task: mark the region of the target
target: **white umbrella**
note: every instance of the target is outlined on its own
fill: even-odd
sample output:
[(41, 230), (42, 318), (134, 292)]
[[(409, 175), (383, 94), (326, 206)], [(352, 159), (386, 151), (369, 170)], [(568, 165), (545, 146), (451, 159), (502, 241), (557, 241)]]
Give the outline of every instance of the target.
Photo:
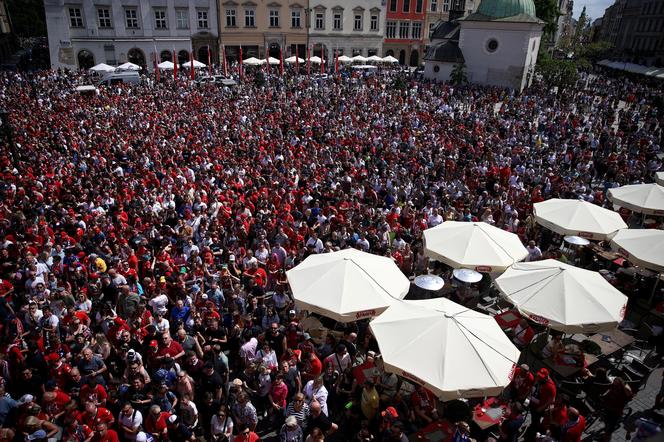
[(280, 64), (280, 60), (272, 57), (269, 57), (268, 60), (270, 65), (278, 65)]
[(367, 58), (367, 62), (383, 62), (383, 59), (380, 57), (376, 55), (372, 55)]
[(370, 328), (377, 340), (385, 369), (425, 386), (443, 400), (471, 397), (497, 396), (511, 380), (520, 352), (512, 343), (492, 317), (464, 307), (445, 298), (437, 298), (428, 300), (396, 302), (380, 316), (371, 321)]
[[(193, 60), (194, 69), (195, 68), (203, 68), (207, 67), (207, 65), (197, 60)], [(181, 65), (185, 68), (190, 68), (191, 64), (190, 60), (186, 62)]]
[(664, 231), (656, 229), (625, 229), (618, 232), (611, 240), (611, 246), (622, 254), (631, 262), (635, 265), (647, 268), (660, 273), (664, 273)]
[(352, 59), (349, 57), (345, 55), (342, 55), (338, 57), (338, 61), (342, 63), (348, 63), (352, 62)]
[(591, 242), (587, 239), (579, 236), (564, 236), (564, 241), (570, 244), (580, 246), (585, 246), (589, 244)]
[(536, 221), (541, 225), (561, 235), (579, 236), (583, 238), (599, 240), (607, 239), (607, 236), (627, 227), (620, 214), (585, 201), (572, 199), (551, 199), (533, 204)]
[(464, 222), (448, 221), (424, 231), (424, 243), (426, 256), (444, 263), (454, 268), (467, 268), (482, 272), (497, 272), (502, 271), (514, 263), (524, 259), (529, 254), (517, 235), (500, 229), (483, 222)]
[(369, 60), (367, 58), (360, 55), (355, 55), (357, 56), (352, 57), (352, 61), (355, 62), (360, 62), (365, 63)]
[(420, 275), (414, 278), (413, 282), (417, 287), (422, 288), (427, 290), (436, 291), (442, 289), (444, 285), (444, 280), (439, 276), (426, 274), (428, 275)]
[(479, 282), (482, 278), (482, 274), (474, 270), (468, 269), (453, 269), (453, 277), (462, 282), (470, 283), (474, 283)]
[(496, 286), (506, 299), (517, 307), (520, 312), (534, 321), (568, 333), (587, 333), (611, 330), (621, 322), (624, 316), (628, 298), (605, 280), (599, 273), (574, 267), (556, 260), (549, 259), (541, 261), (515, 264), (495, 281)]
[(382, 61), (388, 63), (398, 63), (399, 61), (399, 60), (392, 56), (388, 55), (389, 56), (383, 57)]
[[(305, 62), (305, 60), (301, 58), (294, 56), (292, 56), (285, 59), (285, 63), (295, 64), (296, 62), (301, 64)], [(297, 62), (296, 60), (297, 58)]]
[(656, 175), (656, 183), (660, 185), (664, 186), (664, 171), (660, 172), (657, 172)]
[(104, 63), (100, 63), (90, 68), (90, 70), (95, 72), (102, 73), (114, 72), (117, 69), (114, 67)]
[(320, 64), (322, 60), (321, 59), (321, 58), (317, 56), (313, 56), (309, 58), (310, 63)]
[(125, 62), (127, 63), (122, 64), (117, 67), (117, 70), (132, 70), (136, 71), (141, 70), (141, 67), (140, 66), (130, 62)]
[(244, 60), (243, 59), (243, 64), (249, 65), (252, 66), (256, 66), (260, 65), (265, 64), (265, 60), (254, 58), (256, 57), (250, 57)]
[(167, 60), (162, 62), (157, 65), (159, 69), (168, 70), (173, 70), (174, 68), (174, 64), (170, 61)]
[(367, 253), (354, 249), (345, 249), (337, 252), (311, 255), (297, 266), (286, 273), (296, 303), (300, 308), (315, 312), (341, 322), (349, 322), (378, 315), (397, 299), (403, 299), (410, 289), (410, 282), (390, 258)]
[(627, 208), (638, 213), (660, 215), (664, 215), (664, 187), (657, 184), (637, 184), (635, 185), (626, 185), (621, 187), (609, 189), (608, 194), (608, 199), (618, 206)]

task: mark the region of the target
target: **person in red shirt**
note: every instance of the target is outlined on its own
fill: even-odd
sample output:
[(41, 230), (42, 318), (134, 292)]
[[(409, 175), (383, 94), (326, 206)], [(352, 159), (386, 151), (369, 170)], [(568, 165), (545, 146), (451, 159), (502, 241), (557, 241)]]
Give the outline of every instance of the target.
[(303, 384), (310, 380), (318, 378), (322, 372), (323, 367), (321, 362), (314, 352), (308, 354), (308, 358), (306, 359), (304, 368), (301, 373), (302, 379)]
[(411, 394), (410, 400), (417, 419), (422, 421), (423, 423), (428, 424), (438, 419), (438, 415), (436, 407), (436, 399), (432, 392), (422, 386), (418, 386), (415, 392)]
[(530, 395), (535, 381), (533, 375), (530, 371), (528, 364), (523, 364), (516, 368), (512, 380), (505, 391), (507, 396), (512, 399), (522, 402)]
[(233, 442), (257, 442), (261, 440), (259, 436), (254, 432), (249, 429), (250, 428), (242, 427), (238, 435), (234, 437)]
[(102, 421), (101, 421), (96, 424), (95, 428), (96, 430), (90, 442), (119, 442), (118, 433), (114, 430), (108, 428), (108, 424)]
[(108, 396), (105, 388), (100, 384), (98, 384), (97, 379), (92, 376), (85, 385), (80, 389), (79, 396), (81, 403), (84, 403), (88, 401), (93, 402), (98, 405), (105, 405), (107, 397)]
[(182, 346), (178, 342), (173, 340), (169, 332), (165, 332), (161, 337), (161, 341), (155, 359), (160, 360), (170, 357), (176, 360), (184, 356), (184, 350)]
[(549, 371), (545, 368), (541, 368), (537, 373), (532, 395), (531, 394), (530, 403), (531, 415), (532, 423), (528, 432), (533, 434), (539, 430), (541, 421), (544, 414), (554, 402), (556, 397), (556, 388), (555, 384), (549, 375)]
[(96, 428), (95, 426), (98, 421), (103, 422), (107, 424), (112, 424), (115, 420), (111, 412), (107, 409), (103, 407), (99, 407), (93, 402), (90, 401), (85, 403), (85, 411), (78, 415), (77, 420), (82, 424), (86, 425), (91, 428)]
[(162, 440), (167, 438), (168, 434), (168, 419), (171, 415), (167, 412), (162, 412), (158, 404), (150, 407), (150, 412), (144, 422), (144, 426), (145, 432), (149, 433), (154, 438), (157, 440)]
[(568, 409), (567, 414), (568, 419), (567, 423), (562, 426), (561, 431), (561, 435), (559, 439), (562, 442), (580, 442), (586, 424), (585, 419), (575, 408), (572, 407)]

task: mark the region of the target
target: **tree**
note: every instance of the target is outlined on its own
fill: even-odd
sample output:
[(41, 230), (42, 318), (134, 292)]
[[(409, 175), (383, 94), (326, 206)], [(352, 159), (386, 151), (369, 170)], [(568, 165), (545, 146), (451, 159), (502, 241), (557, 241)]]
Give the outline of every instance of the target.
[(43, 0), (8, 0), (6, 4), (10, 15), (13, 29), (16, 35), (23, 37), (45, 37), (47, 34), (45, 18), (45, 14)]
[(467, 75), (465, 70), (466, 68), (465, 63), (458, 63), (454, 65), (454, 66), (450, 74), (450, 82), (455, 85), (459, 85), (463, 84), (468, 83)]
[(556, 32), (558, 24), (558, 18), (560, 15), (560, 11), (557, 0), (534, 0), (537, 17), (546, 23), (543, 30), (545, 38), (552, 39)]
[(586, 6), (584, 6), (581, 14), (578, 20), (574, 35), (571, 49), (575, 52), (579, 43), (584, 41), (584, 37), (586, 30), (587, 24), (589, 23), (589, 19), (586, 13)]
[(546, 83), (551, 86), (568, 87), (574, 85), (578, 79), (578, 71), (579, 67), (575, 61), (571, 60), (560, 60), (552, 58), (550, 54), (545, 51), (540, 51), (538, 57), (536, 69)]

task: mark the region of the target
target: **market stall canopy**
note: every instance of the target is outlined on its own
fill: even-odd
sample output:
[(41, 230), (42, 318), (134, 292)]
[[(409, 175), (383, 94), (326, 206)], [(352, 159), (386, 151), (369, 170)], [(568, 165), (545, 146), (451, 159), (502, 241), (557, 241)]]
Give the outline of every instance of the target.
[(295, 64), (296, 62), (301, 64), (305, 62), (305, 60), (301, 58), (294, 56), (292, 56), (285, 59), (285, 63)]
[(511, 265), (522, 260), (527, 256), (528, 252), (521, 242), (518, 236), (483, 222), (466, 222), (448, 221), (424, 231), (424, 243), (426, 256), (444, 263), (454, 268), (467, 268), (482, 272), (501, 272)]
[(616, 188), (609, 189), (608, 194), (608, 199), (616, 205), (629, 209), (637, 213), (656, 215), (664, 215), (664, 187), (657, 184), (636, 184), (634, 185), (627, 185)]
[(309, 58), (310, 63), (319, 64), (322, 62), (321, 58), (317, 56), (313, 56)]
[(471, 397), (497, 396), (511, 380), (520, 352), (512, 343), (492, 317), (464, 307), (445, 298), (437, 298), (428, 300), (396, 302), (377, 318), (371, 321), (370, 328), (376, 338), (386, 370), (397, 374), (426, 387), (443, 400)]
[(127, 63), (122, 64), (117, 67), (117, 70), (132, 70), (137, 71), (141, 70), (141, 67), (140, 66), (130, 62), (125, 62)]
[(348, 63), (352, 62), (352, 59), (349, 57), (345, 55), (342, 55), (338, 57), (338, 61), (342, 63)]
[(555, 260), (549, 259), (541, 261), (515, 264), (494, 281), (496, 286), (508, 301), (515, 305), (522, 314), (534, 321), (565, 333), (594, 333), (613, 329), (621, 322), (624, 316), (627, 302), (627, 297), (615, 288), (597, 272), (581, 269)]
[(378, 63), (383, 62), (383, 59), (380, 57), (376, 55), (372, 55), (367, 58), (367, 62), (371, 62)]
[(410, 284), (408, 279), (390, 258), (372, 254), (353, 249), (347, 249), (336, 252), (310, 255), (301, 263), (286, 273), (296, 304), (302, 309), (314, 312), (341, 322), (350, 322), (378, 315), (396, 300), (403, 299), (409, 290)]
[(637, 266), (641, 266), (659, 273), (664, 273), (664, 231), (656, 229), (625, 229), (620, 231), (611, 239), (611, 244), (612, 248), (622, 254), (632, 263)]
[(243, 59), (243, 64), (249, 65), (252, 66), (258, 66), (264, 64), (265, 64), (265, 60), (261, 60), (254, 57), (250, 57), (244, 60)]
[(116, 71), (116, 68), (107, 64), (103, 63), (100, 63), (90, 68), (89, 70), (94, 72), (101, 73), (105, 73), (112, 72)]
[(174, 64), (170, 61), (167, 60), (162, 62), (157, 65), (159, 69), (168, 70), (173, 70), (174, 68)]
[[(195, 68), (203, 68), (207, 67), (207, 65), (197, 60), (193, 60), (194, 69)], [(185, 68), (190, 68), (191, 64), (190, 60), (186, 62), (181, 65)]]
[(594, 204), (581, 200), (555, 198), (533, 204), (534, 212), (537, 223), (561, 235), (577, 236), (588, 239), (603, 240), (618, 230), (628, 228), (619, 213), (606, 209)]
[(268, 59), (269, 64), (272, 65), (278, 65), (280, 64), (280, 60), (276, 58), (270, 57)]
[(360, 55), (355, 55), (357, 56), (352, 57), (352, 61), (354, 62), (358, 62), (365, 63), (369, 60), (367, 58)]
[(392, 63), (392, 64), (400, 62), (399, 61), (399, 60), (392, 56), (388, 55), (388, 56), (382, 58), (382, 61), (388, 63)]

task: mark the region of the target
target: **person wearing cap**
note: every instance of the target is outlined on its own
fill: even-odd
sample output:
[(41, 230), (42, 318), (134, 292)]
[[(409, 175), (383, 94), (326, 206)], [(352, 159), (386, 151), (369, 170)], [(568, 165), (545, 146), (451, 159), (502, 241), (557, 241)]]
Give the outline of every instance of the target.
[(528, 434), (533, 434), (539, 430), (542, 418), (547, 410), (554, 404), (556, 397), (556, 385), (550, 377), (548, 369), (541, 368), (535, 377), (535, 381), (530, 399), (531, 421), (531, 425), (528, 430)]
[(504, 393), (507, 398), (517, 401), (522, 402), (530, 396), (535, 379), (527, 364), (522, 364), (516, 368), (511, 381), (506, 388)]
[(297, 419), (293, 416), (288, 416), (285, 421), (279, 433), (279, 442), (304, 442), (304, 434), (302, 428), (298, 424)]

